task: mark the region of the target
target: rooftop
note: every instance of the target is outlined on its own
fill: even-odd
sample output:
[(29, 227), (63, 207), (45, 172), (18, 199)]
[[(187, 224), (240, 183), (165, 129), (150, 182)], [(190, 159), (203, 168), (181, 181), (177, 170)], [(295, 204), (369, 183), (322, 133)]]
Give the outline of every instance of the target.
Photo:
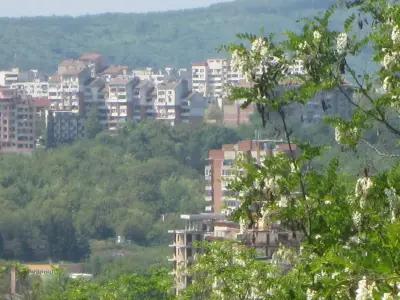
[(191, 220), (189, 221), (198, 220), (226, 220), (226, 215), (213, 213), (201, 213), (201, 214), (183, 215), (180, 216), (182, 220)]
[(132, 82), (134, 81), (130, 78), (122, 77), (118, 77), (116, 78), (112, 78), (109, 83), (109, 85), (127, 85)]
[(79, 60), (88, 61), (93, 61), (102, 59), (104, 57), (100, 54), (95, 52), (90, 52), (82, 54), (80, 58), (79, 59)]

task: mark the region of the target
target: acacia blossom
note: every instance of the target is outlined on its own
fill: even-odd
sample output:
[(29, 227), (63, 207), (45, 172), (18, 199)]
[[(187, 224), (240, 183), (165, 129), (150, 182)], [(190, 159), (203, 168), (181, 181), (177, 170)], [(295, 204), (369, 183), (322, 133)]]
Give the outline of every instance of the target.
[(385, 77), (385, 79), (384, 79), (382, 87), (385, 92), (389, 92), (391, 87), (390, 77)]
[(322, 36), (320, 32), (316, 30), (316, 31), (313, 32), (313, 36), (314, 40), (318, 42), (319, 41), (320, 41)]
[(399, 55), (399, 53), (398, 52), (394, 52), (392, 53), (386, 53), (383, 59), (382, 64), (385, 69), (389, 69), (393, 64), (395, 64)]
[(391, 217), (391, 221), (393, 224), (396, 220), (398, 207), (399, 207), (399, 198), (394, 188), (389, 188), (391, 189), (385, 189), (385, 194), (387, 197), (389, 201), (390, 211)]
[(392, 30), (391, 38), (394, 44), (400, 44), (400, 29), (398, 25), (395, 25)]
[(370, 190), (373, 186), (373, 182), (372, 182), (371, 178), (367, 177), (363, 177), (358, 179), (356, 185), (355, 189), (355, 193), (356, 197), (360, 198), (364, 201), (360, 201), (360, 207), (363, 208), (365, 204), (365, 200)]
[(307, 289), (306, 294), (307, 300), (313, 300), (315, 298), (316, 294), (317, 293), (313, 290), (309, 289)]
[(364, 275), (363, 279), (358, 282), (358, 287), (356, 291), (356, 300), (367, 300), (374, 299), (373, 296), (373, 291), (376, 290), (376, 286), (375, 282), (372, 282), (372, 284), (368, 285), (367, 281), (365, 276)]
[(352, 219), (355, 226), (358, 228), (361, 226), (362, 220), (362, 216), (360, 212), (356, 211), (352, 214)]
[(339, 55), (343, 54), (346, 50), (348, 45), (348, 37), (347, 33), (344, 32), (339, 34), (336, 40), (336, 50)]

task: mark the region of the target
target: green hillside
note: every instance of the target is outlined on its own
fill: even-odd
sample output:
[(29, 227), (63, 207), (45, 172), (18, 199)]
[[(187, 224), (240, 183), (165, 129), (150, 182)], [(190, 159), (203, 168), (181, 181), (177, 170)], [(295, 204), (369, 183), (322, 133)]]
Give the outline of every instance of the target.
[(207, 8), (158, 13), (138, 14), (110, 14), (75, 17), (0, 18), (0, 69), (16, 65), (22, 68), (36, 68), (52, 72), (61, 59), (77, 57), (80, 53), (88, 51), (99, 51), (108, 57), (111, 63), (126, 64), (132, 67), (175, 65), (173, 66), (187, 66), (194, 61), (217, 55), (216, 49), (223, 43), (234, 41), (236, 32), (260, 32), (263, 28), (265, 32), (280, 33), (284, 30), (297, 28), (296, 20), (305, 16), (310, 16), (325, 8), (334, 1), (330, 0), (238, 0), (233, 2), (214, 5)]

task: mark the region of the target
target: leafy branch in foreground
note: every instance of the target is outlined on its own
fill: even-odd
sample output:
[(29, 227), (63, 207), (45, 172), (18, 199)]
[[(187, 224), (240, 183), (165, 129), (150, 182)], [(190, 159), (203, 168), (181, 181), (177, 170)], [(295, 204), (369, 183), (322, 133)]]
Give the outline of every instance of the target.
[[(217, 290), (203, 289), (196, 299), (358, 299), (397, 299), (400, 295), (400, 253), (397, 248), (400, 243), (400, 162), (394, 160), (390, 169), (370, 171), (367, 165), (358, 171), (358, 178), (344, 173), (338, 159), (334, 158), (324, 167), (315, 167), (314, 161), (325, 151), (319, 145), (299, 145), (302, 151), (298, 155), (291, 147), (288, 156), (279, 155), (265, 158), (261, 164), (245, 156), (238, 163), (238, 174), (229, 186), (239, 197), (242, 205), (231, 215), (234, 219), (251, 227), (260, 222), (267, 225), (279, 222), (283, 226), (303, 233), (304, 239), (287, 269), (287, 265), (270, 263), (262, 266), (252, 251), (238, 244), (214, 243), (207, 246), (205, 254), (193, 268), (194, 283), (190, 291), (197, 291), (206, 284)], [(231, 96), (233, 100), (244, 98), (246, 106), (254, 102), (262, 115), (263, 125), (268, 126), (268, 113), (276, 113), (280, 116), (287, 143), (292, 144), (291, 130), (287, 122), (289, 106), (305, 104), (320, 92), (338, 89), (354, 108), (351, 118), (331, 117), (326, 121), (335, 128), (336, 141), (352, 153), (365, 138), (367, 131), (373, 128), (384, 128), (396, 138), (400, 137), (400, 124), (398, 118), (400, 103), (400, 6), (398, 1), (365, 1), (349, 2), (351, 16), (344, 22), (342, 32), (330, 30), (330, 20), (337, 10), (335, 5), (321, 16), (306, 20), (300, 33), (289, 32), (287, 40), (276, 44), (270, 37), (258, 37), (250, 34), (241, 36), (244, 40), (243, 44), (226, 46), (232, 52), (233, 66), (244, 74), (249, 84), (248, 88), (232, 90)], [(368, 64), (381, 64), (375, 73), (357, 74), (350, 62), (366, 48), (374, 49)], [(290, 74), (290, 66), (296, 61), (303, 61), (304, 73)], [(268, 272), (261, 278), (256, 276), (260, 270), (274, 270), (272, 277)], [(291, 249), (281, 249), (278, 254), (287, 253)], [(348, 92), (349, 84), (356, 97)], [(388, 159), (395, 159), (397, 155), (387, 155)]]

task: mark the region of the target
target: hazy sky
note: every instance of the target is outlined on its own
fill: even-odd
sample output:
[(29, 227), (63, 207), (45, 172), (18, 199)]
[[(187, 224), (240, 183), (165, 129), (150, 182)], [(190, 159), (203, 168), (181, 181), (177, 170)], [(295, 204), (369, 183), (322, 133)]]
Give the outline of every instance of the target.
[(1, 5), (0, 16), (12, 17), (25, 16), (52, 15), (71, 15), (94, 14), (108, 12), (133, 12), (160, 11), (189, 8), (206, 6), (215, 3), (229, 1), (227, 0), (0, 0)]

